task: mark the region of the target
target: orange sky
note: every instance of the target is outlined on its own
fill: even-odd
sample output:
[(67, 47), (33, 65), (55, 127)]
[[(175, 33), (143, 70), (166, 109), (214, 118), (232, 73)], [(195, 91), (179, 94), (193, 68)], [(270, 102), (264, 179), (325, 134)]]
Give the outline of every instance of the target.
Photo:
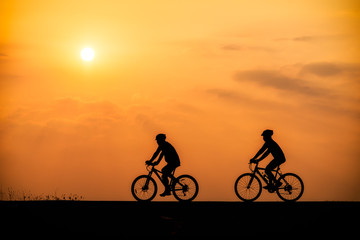
[[(187, 173), (196, 177), (201, 187), (197, 200), (237, 201), (233, 187), (236, 177), (248, 170), (248, 161), (264, 143), (260, 135), (265, 128), (274, 129), (274, 138), (284, 150), (288, 161), (282, 166), (283, 172), (295, 172), (303, 178), (305, 190), (302, 200), (360, 200), (359, 182), (360, 104), (360, 5), (354, 1), (339, 0), (305, 1), (262, 1), (216, 0), (178, 1), (159, 0), (145, 1), (34, 1), (3, 0), (0, 4), (0, 79), (1, 189), (6, 193), (8, 187), (37, 194), (60, 193), (77, 193), (89, 200), (133, 200), (129, 187), (135, 177), (145, 173), (144, 161), (149, 159), (156, 148), (155, 135), (161, 132), (166, 134), (179, 153), (182, 163), (177, 173)], [(95, 50), (95, 59), (85, 63), (80, 57), (80, 50), (88, 45)], [(277, 196), (264, 193), (259, 200), (278, 200)]]

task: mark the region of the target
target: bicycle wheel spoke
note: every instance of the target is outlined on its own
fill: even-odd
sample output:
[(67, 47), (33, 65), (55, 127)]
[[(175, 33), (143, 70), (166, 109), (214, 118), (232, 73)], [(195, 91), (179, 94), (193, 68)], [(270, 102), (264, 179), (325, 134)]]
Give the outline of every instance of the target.
[(132, 185), (132, 193), (135, 199), (137, 199), (139, 201), (148, 201), (154, 198), (156, 194), (157, 188), (155, 183), (153, 179), (149, 178), (147, 177), (149, 176), (139, 176), (139, 177), (135, 179)]
[(297, 175), (290, 173), (283, 175), (281, 181), (284, 185), (277, 189), (277, 193), (280, 198), (285, 201), (295, 201), (299, 199), (302, 195), (303, 193), (303, 185), (302, 181)]
[(238, 178), (235, 184), (235, 192), (238, 197), (242, 200), (247, 201), (252, 201), (259, 197), (259, 196), (261, 192), (261, 185), (260, 181), (251, 174), (244, 174)]
[(193, 200), (196, 196), (198, 192), (198, 186), (195, 179), (188, 175), (184, 175), (179, 177), (173, 186), (173, 193), (175, 197), (179, 200), (184, 200), (188, 201)]

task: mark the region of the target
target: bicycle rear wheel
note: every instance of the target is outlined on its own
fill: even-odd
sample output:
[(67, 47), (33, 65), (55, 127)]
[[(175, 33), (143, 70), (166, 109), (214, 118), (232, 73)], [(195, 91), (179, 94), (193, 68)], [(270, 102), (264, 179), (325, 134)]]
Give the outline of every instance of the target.
[(302, 195), (304, 191), (304, 186), (303, 182), (299, 176), (293, 173), (287, 173), (283, 175), (278, 179), (282, 184), (276, 191), (276, 192), (280, 199), (284, 201), (297, 201)]
[(198, 183), (197, 182), (195, 178), (189, 175), (182, 175), (178, 177), (177, 177), (172, 186), (172, 191), (175, 198), (179, 201), (191, 201), (195, 199), (198, 193), (199, 189)]
[(138, 201), (150, 201), (156, 196), (157, 190), (157, 185), (154, 179), (146, 175), (141, 175), (134, 180), (131, 186), (131, 191), (134, 198)]
[(235, 182), (235, 192), (238, 198), (244, 201), (251, 202), (251, 201), (255, 201), (260, 195), (262, 191), (262, 186), (261, 182), (258, 177), (253, 174), (249, 173), (245, 173), (245, 174), (240, 175)]

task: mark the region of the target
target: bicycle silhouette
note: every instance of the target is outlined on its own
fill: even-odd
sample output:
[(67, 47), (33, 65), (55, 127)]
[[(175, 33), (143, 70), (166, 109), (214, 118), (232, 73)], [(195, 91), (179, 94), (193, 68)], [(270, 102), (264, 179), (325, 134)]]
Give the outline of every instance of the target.
[[(162, 183), (160, 174), (163, 173), (155, 168), (155, 164), (150, 164), (145, 167), (149, 171), (148, 175), (141, 175), (136, 178), (133, 182), (131, 186), (131, 191), (134, 198), (138, 201), (150, 201), (156, 196), (157, 190), (157, 186), (156, 182), (152, 176), (153, 172)], [(169, 185), (174, 196), (178, 201), (191, 201), (195, 199), (198, 193), (199, 189), (198, 183), (195, 178), (189, 175), (182, 175), (176, 178), (174, 175), (175, 169), (170, 176), (171, 180)]]
[[(267, 176), (265, 173), (265, 168), (258, 167), (258, 161), (253, 168), (254, 163), (250, 162), (249, 167), (252, 173), (246, 173), (239, 176), (235, 182), (235, 192), (238, 198), (244, 201), (249, 201), (247, 202), (255, 201), (260, 195), (262, 191), (262, 184), (258, 176), (267, 184), (270, 184)], [(271, 193), (276, 192), (280, 199), (284, 201), (297, 201), (302, 195), (304, 191), (304, 186), (303, 182), (299, 176), (293, 173), (288, 173), (282, 174), (279, 165), (276, 170), (271, 171), (277, 173), (274, 175), (276, 180), (282, 184), (278, 187), (274, 186), (275, 185), (270, 185), (267, 190)]]

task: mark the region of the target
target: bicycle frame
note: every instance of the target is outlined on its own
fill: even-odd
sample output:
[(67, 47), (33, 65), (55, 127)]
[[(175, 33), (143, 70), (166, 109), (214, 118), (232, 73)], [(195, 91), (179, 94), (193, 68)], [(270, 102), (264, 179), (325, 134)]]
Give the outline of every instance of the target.
[[(259, 167), (258, 166), (259, 163), (256, 163), (254, 170), (249, 167), (253, 174), (255, 175), (257, 174), (267, 185), (269, 182), (267, 178), (266, 179), (267, 175), (264, 173), (265, 174), (260, 174), (262, 173), (258, 170), (264, 170), (265, 172), (265, 168)], [(275, 174), (274, 176), (276, 180), (279, 174), (279, 177), (283, 176), (282, 175), (280, 171), (280, 167), (279, 166), (275, 169), (271, 171), (276, 173)], [(252, 182), (253, 177), (250, 182), (250, 186)]]
[[(163, 173), (160, 170), (156, 169), (154, 165), (149, 165), (148, 164), (147, 169), (149, 172), (148, 177), (149, 177), (146, 182), (146, 186), (149, 184), (147, 183), (151, 180), (149, 180), (153, 173), (155, 173), (155, 174), (163, 185), (165, 186), (160, 175), (161, 174)], [(173, 181), (177, 180), (176, 179), (174, 175), (173, 175), (175, 171), (174, 169), (169, 177), (171, 178), (169, 185), (171, 187), (173, 185)], [(148, 167), (152, 167), (151, 168), (149, 171)]]

